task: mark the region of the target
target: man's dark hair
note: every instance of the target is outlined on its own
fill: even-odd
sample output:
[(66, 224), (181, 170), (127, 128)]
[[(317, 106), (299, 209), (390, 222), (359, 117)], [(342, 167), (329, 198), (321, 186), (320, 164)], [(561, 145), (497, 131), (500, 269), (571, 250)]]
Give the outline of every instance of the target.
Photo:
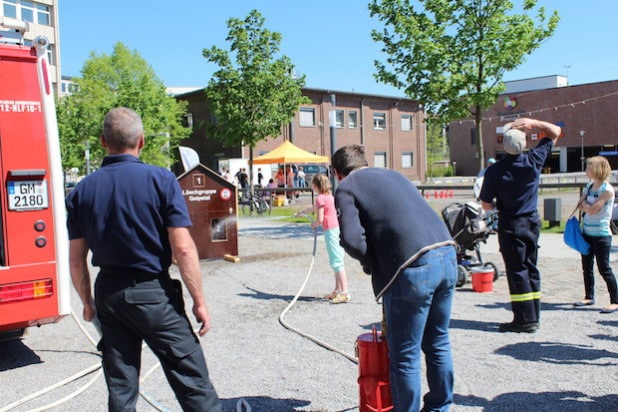
[(348, 175), (353, 171), (362, 167), (367, 167), (368, 163), (365, 157), (364, 145), (351, 145), (345, 146), (337, 150), (332, 157), (332, 167), (340, 174), (344, 176)]

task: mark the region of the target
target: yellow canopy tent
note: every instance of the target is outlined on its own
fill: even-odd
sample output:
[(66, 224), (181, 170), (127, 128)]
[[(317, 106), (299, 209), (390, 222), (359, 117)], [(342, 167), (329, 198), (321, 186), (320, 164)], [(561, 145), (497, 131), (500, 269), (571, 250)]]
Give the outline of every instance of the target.
[(320, 156), (306, 151), (296, 146), (288, 141), (284, 141), (281, 145), (269, 152), (252, 160), (254, 164), (271, 164), (278, 163), (283, 164), (324, 163), (329, 163), (329, 158), (326, 156)]
[[(253, 159), (253, 164), (296, 164), (319, 163), (323, 163), (328, 164), (330, 159), (326, 156), (320, 156), (306, 151), (296, 146), (289, 141), (284, 141), (281, 145), (269, 152), (263, 155)], [(288, 187), (287, 182), (287, 172), (284, 166), (285, 182), (285, 187)]]

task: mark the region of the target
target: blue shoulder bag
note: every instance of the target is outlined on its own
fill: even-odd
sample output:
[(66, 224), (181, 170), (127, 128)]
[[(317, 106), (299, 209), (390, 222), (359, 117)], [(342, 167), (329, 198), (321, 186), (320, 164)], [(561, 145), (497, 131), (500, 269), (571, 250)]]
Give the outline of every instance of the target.
[(577, 251), (583, 255), (588, 255), (590, 252), (590, 246), (588, 242), (584, 239), (579, 221), (575, 214), (579, 206), (579, 202), (578, 204), (566, 222), (563, 237), (565, 244)]

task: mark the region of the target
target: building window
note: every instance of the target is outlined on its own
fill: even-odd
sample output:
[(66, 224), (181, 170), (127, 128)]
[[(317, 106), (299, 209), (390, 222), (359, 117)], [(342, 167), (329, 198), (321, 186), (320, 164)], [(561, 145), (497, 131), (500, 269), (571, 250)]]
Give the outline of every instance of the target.
[(56, 65), (55, 58), (54, 48), (55, 46), (51, 44), (49, 44), (46, 51), (47, 61), (48, 59), (49, 64), (54, 65)]
[(342, 110), (335, 110), (335, 127), (338, 128), (343, 128), (344, 126), (344, 111)]
[(358, 126), (358, 118), (357, 111), (349, 111), (348, 114), (348, 128), (357, 128)]
[(413, 130), (412, 117), (411, 115), (402, 115), (401, 118), (401, 130), (404, 131), (411, 131)]
[(477, 132), (476, 128), (471, 128), (470, 131), (470, 145), (474, 146), (475, 145), (477, 144)]
[(182, 125), (185, 127), (192, 129), (193, 127), (193, 114), (191, 113), (187, 113), (183, 116), (182, 121)]
[(72, 94), (75, 93), (77, 93), (79, 91), (79, 87), (77, 83), (71, 82), (68, 85), (68, 92)]
[(62, 79), (61, 84), (61, 91), (63, 95), (76, 93), (79, 89), (77, 84), (69, 80)]
[(21, 0), (20, 2), (20, 6), (21, 20), (24, 20), (30, 22), (35, 22), (34, 15), (35, 17), (34, 10), (34, 5), (32, 2), (28, 1)]
[(314, 127), (315, 125), (315, 109), (311, 108), (300, 108), (299, 119), (299, 125), (302, 127)]
[(378, 167), (385, 168), (387, 167), (386, 156), (386, 152), (375, 152), (374, 157), (374, 167)]
[(3, 3), (3, 13), (4, 17), (17, 18), (17, 9), (16, 0), (4, 0)]
[(2, 10), (4, 16), (26, 21), (33, 23), (49, 26), (51, 25), (51, 16), (50, 7), (47, 5), (37, 3), (32, 1), (22, 0), (0, 0), (2, 4)]
[(409, 168), (413, 167), (413, 152), (403, 152), (402, 155), (402, 168)]
[(36, 9), (37, 7), (37, 22), (38, 24), (50, 26), (51, 24), (50, 11), (50, 7), (46, 5), (41, 4), (37, 4)]
[(386, 128), (386, 114), (384, 113), (374, 113), (373, 116), (374, 129), (379, 130), (385, 130)]

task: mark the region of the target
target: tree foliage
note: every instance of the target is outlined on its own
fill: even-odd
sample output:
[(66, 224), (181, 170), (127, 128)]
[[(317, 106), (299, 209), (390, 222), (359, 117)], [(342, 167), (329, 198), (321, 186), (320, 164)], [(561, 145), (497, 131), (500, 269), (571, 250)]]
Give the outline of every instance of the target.
[(110, 109), (122, 106), (131, 108), (141, 115), (143, 121), (146, 143), (140, 157), (144, 162), (161, 166), (169, 166), (174, 158), (172, 148), (176, 147), (179, 141), (189, 135), (191, 130), (182, 126), (182, 117), (186, 112), (186, 103), (177, 102), (173, 97), (167, 95), (164, 84), (157, 77), (154, 71), (136, 51), (131, 51), (123, 44), (119, 42), (115, 44), (111, 55), (91, 53), (81, 71), (81, 77), (73, 79), (77, 86), (76, 92), (60, 99), (57, 105), (57, 112), (64, 170), (76, 167), (85, 172), (86, 162), (84, 155), (85, 151), (89, 147), (91, 168), (98, 168), (106, 153), (100, 142), (103, 118)]
[(203, 55), (209, 62), (217, 64), (219, 68), (213, 75), (206, 89), (206, 98), (215, 120), (208, 129), (210, 137), (221, 140), (227, 147), (246, 145), (250, 147), (250, 164), (252, 164), (253, 149), (258, 142), (269, 137), (280, 135), (282, 126), (291, 121), (301, 104), (310, 102), (302, 94), (302, 88), (305, 83), (305, 76), (295, 77), (293, 73), (294, 66), (289, 58), (283, 55), (277, 58), (280, 48), (281, 34), (263, 28), (265, 20), (257, 10), (252, 10), (244, 20), (231, 18), (226, 22), (229, 30), (226, 40), (230, 43), (230, 51), (223, 50), (215, 46), (203, 50)]
[[(372, 30), (372, 39), (383, 44), (382, 51), (387, 55), (386, 62), (375, 61), (377, 80), (404, 90), (406, 95), (423, 103), (431, 121), (444, 123), (470, 116), (474, 118), (478, 135), (478, 150), (480, 166), (484, 164), (482, 140), (482, 112), (495, 103), (499, 93), (505, 89), (502, 80), (504, 73), (514, 69), (525, 61), (525, 57), (552, 35), (560, 18), (555, 10), (548, 19), (543, 7), (536, 9), (537, 0), (521, 0), (521, 14), (510, 14), (514, 6), (510, 0), (420, 0), (413, 2), (409, 0), (372, 0), (369, 5), (370, 13), (384, 23), (384, 30)], [(529, 15), (536, 11), (537, 24), (534, 17)]]
[(446, 139), (444, 133), (444, 129), (439, 123), (430, 123), (427, 128), (426, 136), (427, 142), (427, 162), (430, 164), (434, 162), (440, 161), (448, 158), (448, 153)]

